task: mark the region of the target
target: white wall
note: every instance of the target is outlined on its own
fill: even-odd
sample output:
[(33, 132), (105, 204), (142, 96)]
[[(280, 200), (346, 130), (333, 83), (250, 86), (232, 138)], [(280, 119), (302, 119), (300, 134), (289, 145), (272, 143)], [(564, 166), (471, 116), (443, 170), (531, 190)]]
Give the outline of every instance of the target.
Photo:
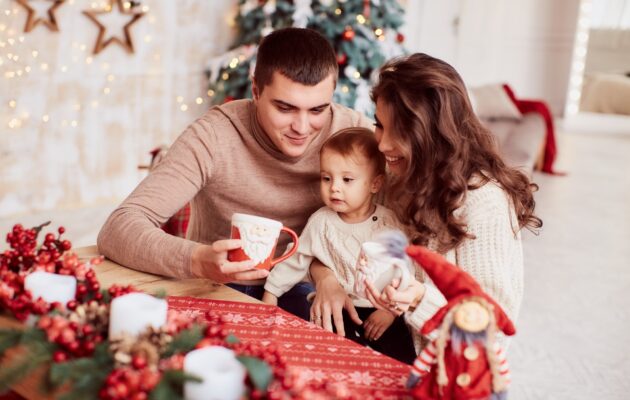
[[(420, 9), (420, 20), (416, 20), (412, 15), (408, 15), (407, 35), (412, 37), (406, 42), (410, 51), (421, 51), (442, 58), (457, 68), (468, 85), (477, 85), (496, 82), (507, 82), (513, 87), (518, 97), (543, 99), (547, 101), (556, 115), (561, 115), (564, 109), (579, 5), (579, 0), (449, 0), (445, 1), (413, 0), (408, 3), (409, 10)], [(453, 21), (458, 21), (456, 30)]]
[[(95, 56), (92, 51), (98, 32), (97, 27), (81, 12), (92, 7), (102, 8), (105, 2), (65, 1), (55, 12), (60, 31), (54, 33), (41, 24), (25, 34), (26, 11), (15, 1), (1, 0), (0, 5), (0, 216), (109, 201), (118, 201), (132, 190), (144, 175), (136, 166), (149, 162), (148, 150), (157, 145), (171, 143), (185, 127), (208, 107), (204, 69), (210, 57), (223, 53), (232, 41), (228, 19), (236, 2), (232, 0), (143, 0), (142, 5), (148, 7), (148, 13), (130, 28), (135, 54), (129, 54), (114, 43)], [(111, 24), (106, 36), (124, 37), (119, 26)], [(197, 104), (198, 97), (204, 102)]]

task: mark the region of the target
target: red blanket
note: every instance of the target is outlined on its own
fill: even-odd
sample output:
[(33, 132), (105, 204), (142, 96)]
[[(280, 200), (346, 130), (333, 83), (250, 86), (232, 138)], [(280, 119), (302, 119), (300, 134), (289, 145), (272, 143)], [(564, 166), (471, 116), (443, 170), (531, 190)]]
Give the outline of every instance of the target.
[(366, 399), (399, 399), (407, 393), (404, 387), (410, 369), (407, 365), (320, 328), (288, 313), (275, 306), (184, 297), (170, 296), (168, 300), (170, 308), (195, 316), (212, 310), (222, 316), (226, 322), (226, 328), (235, 334), (242, 341), (254, 340), (263, 345), (274, 344), (280, 351), (290, 368), (299, 373), (302, 378), (309, 380), (343, 383), (348, 389)]

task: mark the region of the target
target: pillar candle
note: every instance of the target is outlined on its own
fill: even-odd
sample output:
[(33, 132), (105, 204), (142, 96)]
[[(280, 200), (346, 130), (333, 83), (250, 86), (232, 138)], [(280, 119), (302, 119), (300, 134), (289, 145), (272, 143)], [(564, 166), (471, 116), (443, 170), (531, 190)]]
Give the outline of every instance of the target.
[(143, 331), (149, 326), (159, 328), (166, 323), (167, 315), (167, 304), (166, 300), (156, 298), (144, 293), (133, 292), (113, 299), (110, 306), (109, 337), (114, 337), (126, 332), (132, 335), (136, 335)]
[(40, 297), (48, 303), (59, 302), (65, 306), (68, 301), (75, 299), (76, 289), (76, 279), (74, 276), (62, 275), (41, 271), (37, 271), (26, 275), (24, 282), (25, 289), (31, 292), (31, 295), (34, 301)]
[(184, 372), (201, 378), (203, 382), (196, 382), (186, 381), (184, 385), (184, 399), (189, 400), (240, 400), (245, 391), (245, 381), (246, 369), (238, 360), (232, 350), (218, 346), (210, 346), (191, 351), (184, 358)]

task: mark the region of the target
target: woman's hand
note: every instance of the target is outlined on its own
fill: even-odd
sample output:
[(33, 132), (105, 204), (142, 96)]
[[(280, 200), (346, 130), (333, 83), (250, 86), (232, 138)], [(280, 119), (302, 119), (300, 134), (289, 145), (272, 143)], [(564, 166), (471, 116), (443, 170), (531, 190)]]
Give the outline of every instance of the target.
[(351, 300), (337, 280), (332, 270), (321, 264), (318, 260), (314, 260), (310, 268), (310, 272), (316, 288), (315, 295), (311, 309), (311, 321), (329, 331), (332, 331), (333, 322), (338, 335), (345, 336), (342, 310), (345, 308), (352, 320), (360, 325), (362, 322), (357, 313)]
[(256, 263), (251, 260), (232, 262), (228, 260), (227, 255), (229, 250), (237, 249), (241, 247), (241, 239), (227, 239), (216, 241), (210, 245), (200, 244), (194, 250), (192, 256), (192, 273), (195, 278), (207, 278), (219, 283), (224, 283), (241, 280), (256, 280), (268, 277), (269, 271), (260, 269), (254, 269)]
[(410, 309), (415, 309), (421, 301), (426, 290), (424, 284), (413, 278), (406, 289), (402, 290), (397, 289), (400, 283), (400, 279), (394, 279), (390, 285), (386, 286), (381, 293), (371, 282), (366, 280), (366, 294), (369, 301), (377, 308), (383, 310), (387, 310), (395, 316), (398, 316)]

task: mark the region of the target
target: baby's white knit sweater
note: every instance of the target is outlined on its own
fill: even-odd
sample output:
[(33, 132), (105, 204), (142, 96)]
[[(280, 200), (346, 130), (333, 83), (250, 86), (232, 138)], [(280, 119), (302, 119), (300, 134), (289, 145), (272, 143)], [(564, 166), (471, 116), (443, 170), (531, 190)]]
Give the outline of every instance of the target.
[[(445, 254), (448, 261), (457, 265), (476, 279), (485, 292), (495, 300), (515, 324), (523, 297), (523, 252), (518, 222), (511, 202), (506, 193), (495, 183), (491, 181), (479, 188), (468, 192), (463, 205), (456, 211), (456, 215), (463, 217), (468, 232), (474, 235), (476, 239), (465, 239), (459, 246)], [(407, 322), (416, 331), (446, 303), (445, 298), (427, 277), (426, 282), (426, 292), (418, 307), (412, 312), (407, 312), (405, 316)], [(429, 248), (435, 249), (435, 243), (430, 243)], [(500, 341), (506, 344), (505, 340)]]
[[(342, 220), (336, 212), (327, 207), (322, 207), (310, 217), (305, 228), (300, 236), (298, 249), (294, 255), (283, 262), (276, 265), (271, 271), (264, 286), (266, 290), (278, 297), (305, 278), (312, 260), (316, 258), (333, 271), (338, 281), (349, 294), (353, 292), (355, 267), (362, 243), (373, 239), (376, 234), (383, 231), (393, 229), (402, 229), (392, 211), (381, 205), (376, 205), (375, 212), (362, 222), (356, 223), (348, 223)], [(374, 307), (367, 299), (355, 298), (353, 302), (355, 306), (366, 307)]]

